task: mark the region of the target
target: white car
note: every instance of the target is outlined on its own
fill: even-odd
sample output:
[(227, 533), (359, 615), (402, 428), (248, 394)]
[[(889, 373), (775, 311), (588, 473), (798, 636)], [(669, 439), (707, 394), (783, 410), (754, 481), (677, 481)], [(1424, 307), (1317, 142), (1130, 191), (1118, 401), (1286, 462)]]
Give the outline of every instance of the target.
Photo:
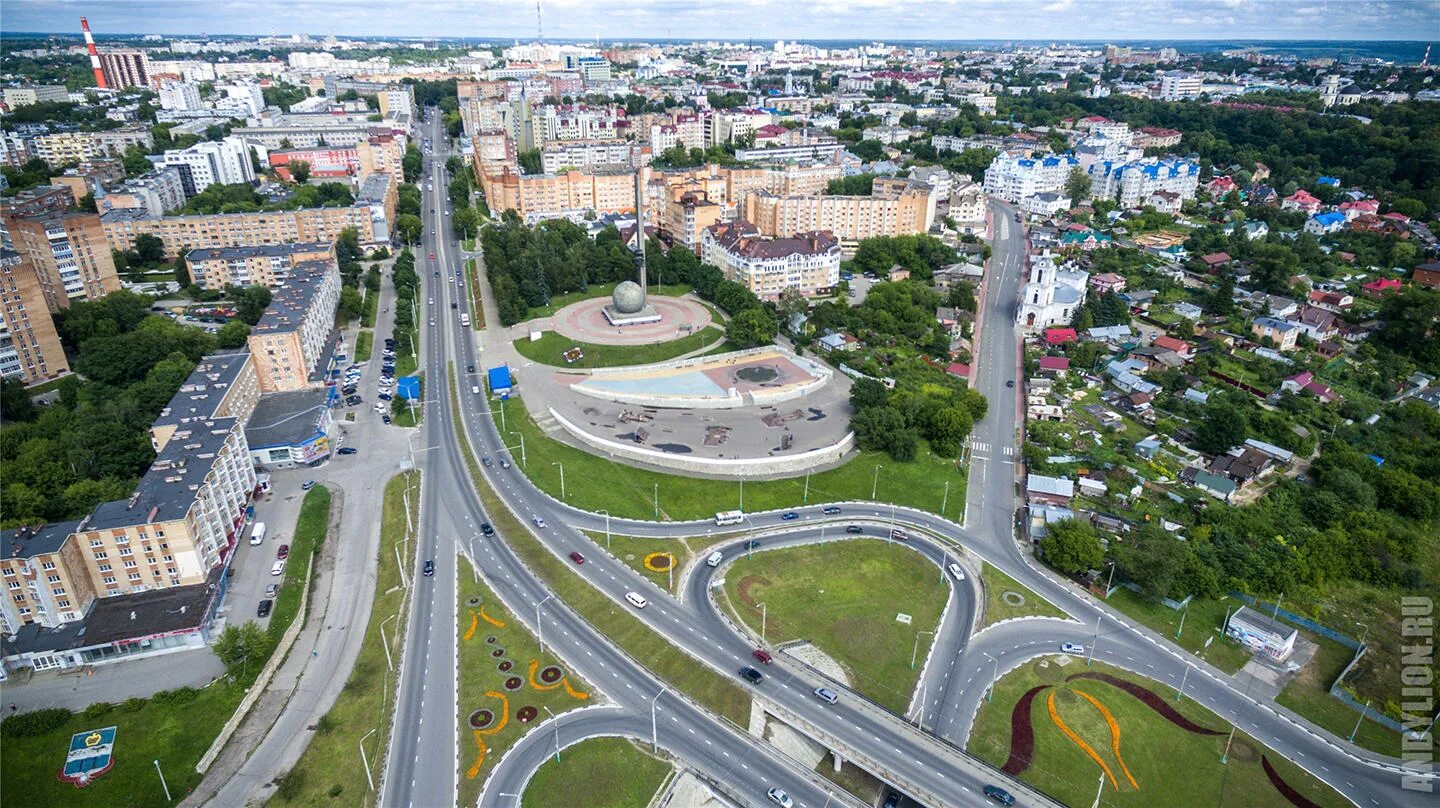
[(768, 790), (767, 795), (770, 800), (783, 808), (792, 808), (794, 802), (783, 789), (776, 787)]
[(642, 596), (639, 593), (631, 591), (626, 593), (625, 597), (628, 602), (636, 608), (643, 609), (648, 605), (648, 601)]
[(283, 574), (285, 567), (285, 560), (278, 560), (273, 563), (270, 571), (272, 576), (278, 576)]
[(947, 569), (952, 576), (958, 581), (965, 581), (966, 578), (963, 569), (957, 563), (952, 563), (948, 565)]
[(1074, 655), (1082, 655), (1086, 652), (1084, 646), (1073, 643), (1063, 643), (1061, 649), (1063, 653)]

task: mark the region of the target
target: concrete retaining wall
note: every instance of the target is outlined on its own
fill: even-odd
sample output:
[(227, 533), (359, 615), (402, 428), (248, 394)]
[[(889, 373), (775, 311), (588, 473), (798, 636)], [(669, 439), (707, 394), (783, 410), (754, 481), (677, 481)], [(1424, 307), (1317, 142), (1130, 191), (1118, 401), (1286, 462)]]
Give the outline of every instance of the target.
[(611, 440), (589, 433), (566, 419), (553, 408), (549, 408), (550, 415), (570, 434), (590, 447), (603, 453), (652, 465), (684, 471), (741, 478), (801, 472), (840, 460), (854, 446), (854, 432), (849, 432), (835, 444), (799, 454), (770, 457), (740, 458), (706, 458), (662, 452), (639, 445)]

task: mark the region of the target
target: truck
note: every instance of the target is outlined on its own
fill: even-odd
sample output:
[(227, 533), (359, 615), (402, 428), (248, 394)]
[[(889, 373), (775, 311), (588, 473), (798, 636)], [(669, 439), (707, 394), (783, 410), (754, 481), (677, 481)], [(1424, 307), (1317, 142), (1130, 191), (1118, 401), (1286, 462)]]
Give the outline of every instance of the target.
[(738, 524), (744, 522), (744, 515), (742, 511), (732, 511), (718, 512), (715, 516), (715, 524), (721, 526), (725, 525)]

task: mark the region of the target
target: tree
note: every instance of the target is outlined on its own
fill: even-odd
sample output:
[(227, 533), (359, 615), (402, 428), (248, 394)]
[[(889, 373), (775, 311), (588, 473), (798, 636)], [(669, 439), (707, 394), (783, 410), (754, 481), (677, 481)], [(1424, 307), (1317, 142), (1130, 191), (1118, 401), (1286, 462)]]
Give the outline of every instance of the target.
[(219, 348), (233, 349), (243, 347), (246, 343), (252, 327), (240, 319), (235, 319), (228, 322), (218, 330), (216, 335)]
[(480, 223), (480, 218), (478, 213), (473, 207), (465, 206), (455, 209), (452, 218), (452, 224), (462, 238), (472, 238), (478, 230)]
[(1195, 447), (1201, 451), (1211, 454), (1220, 454), (1243, 442), (1247, 434), (1248, 426), (1244, 412), (1230, 403), (1223, 401), (1213, 401), (1206, 406), (1203, 418), (1195, 430)]
[(889, 390), (879, 380), (868, 377), (862, 377), (854, 382), (851, 388), (850, 401), (853, 408), (858, 412), (871, 407), (882, 406), (888, 401)]
[(246, 287), (231, 287), (227, 289), (227, 293), (234, 302), (240, 320), (252, 326), (258, 323), (271, 299), (271, 290), (263, 285), (251, 285)]
[(11, 377), (4, 377), (0, 384), (0, 415), (6, 423), (10, 423), (34, 420), (36, 411), (29, 393), (19, 378)]
[(138, 264), (149, 267), (157, 266), (163, 262), (165, 257), (164, 244), (162, 238), (146, 233), (135, 236), (134, 251)]
[(929, 417), (926, 436), (935, 452), (943, 456), (954, 456), (958, 454), (961, 444), (973, 428), (973, 422), (970, 414), (966, 409), (956, 406), (946, 406), (934, 410)]
[(407, 146), (402, 159), (402, 173), (405, 183), (414, 183), (423, 173), (423, 153), (412, 143)]
[(764, 308), (752, 308), (741, 312), (731, 318), (726, 327), (726, 339), (743, 349), (770, 343), (776, 338), (777, 326), (774, 317)]
[(539, 149), (532, 149), (519, 151), (517, 155), (517, 160), (524, 174), (538, 174), (542, 173), (542, 168), (541, 153)]
[(1065, 187), (1066, 194), (1071, 200), (1073, 206), (1078, 206), (1089, 197), (1092, 185), (1091, 178), (1079, 169), (1074, 169), (1066, 180)]
[(1104, 551), (1096, 531), (1090, 524), (1071, 519), (1065, 519), (1048, 526), (1042, 542), (1043, 559), (1054, 568), (1067, 574), (1076, 574), (1098, 567), (1104, 558)]
[(419, 217), (412, 214), (401, 214), (396, 217), (395, 229), (397, 234), (404, 242), (412, 244), (418, 241), (424, 230), (423, 222)]
[(311, 174), (311, 166), (309, 162), (301, 160), (292, 160), (288, 162), (287, 166), (293, 180), (298, 184), (306, 184)]
[(857, 443), (863, 450), (887, 452), (894, 460), (905, 462), (914, 459), (918, 437), (913, 429), (908, 426), (904, 415), (897, 409), (888, 405), (865, 408), (851, 419), (851, 428), (855, 432)]
[(273, 642), (267, 632), (254, 621), (247, 621), (242, 625), (228, 624), (212, 644), (212, 650), (224, 665), (229, 676), (242, 682), (249, 682), (251, 672), (259, 673), (272, 649)]

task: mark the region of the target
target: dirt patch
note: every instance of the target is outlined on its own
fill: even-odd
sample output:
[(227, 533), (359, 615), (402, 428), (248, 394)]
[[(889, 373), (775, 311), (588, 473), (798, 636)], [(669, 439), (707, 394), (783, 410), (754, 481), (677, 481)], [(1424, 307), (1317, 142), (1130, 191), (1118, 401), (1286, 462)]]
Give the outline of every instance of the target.
[(768, 579), (762, 576), (752, 575), (748, 575), (740, 580), (738, 587), (738, 595), (742, 602), (751, 607), (755, 607), (756, 601), (749, 592), (753, 586), (766, 586), (771, 583)]

